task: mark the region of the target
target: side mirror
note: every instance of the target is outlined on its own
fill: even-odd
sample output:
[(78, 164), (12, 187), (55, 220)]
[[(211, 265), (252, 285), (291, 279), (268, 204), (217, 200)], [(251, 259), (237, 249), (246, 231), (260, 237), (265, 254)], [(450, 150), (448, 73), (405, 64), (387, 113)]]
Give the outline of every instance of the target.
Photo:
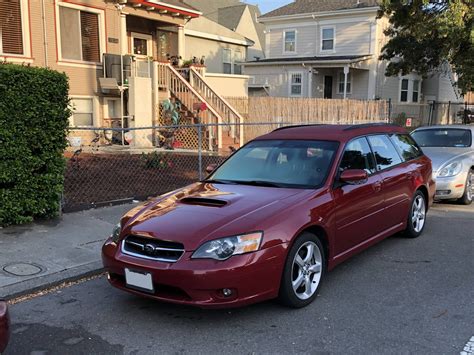
[(366, 171), (361, 169), (347, 169), (342, 172), (339, 178), (340, 181), (348, 184), (355, 185), (363, 183), (368, 180), (368, 175)]
[(217, 164), (209, 164), (206, 168), (206, 173), (210, 174), (217, 168)]

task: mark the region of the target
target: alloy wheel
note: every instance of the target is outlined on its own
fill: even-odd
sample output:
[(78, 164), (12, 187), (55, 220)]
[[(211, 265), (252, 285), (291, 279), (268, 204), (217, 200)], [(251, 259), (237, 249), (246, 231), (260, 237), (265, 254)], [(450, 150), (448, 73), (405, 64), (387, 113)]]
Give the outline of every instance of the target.
[(308, 299), (313, 296), (317, 289), (321, 279), (322, 267), (322, 256), (319, 248), (313, 241), (308, 241), (300, 246), (300, 247), (295, 255), (292, 266), (292, 285), (294, 293), (299, 299), (304, 300)]
[(418, 233), (422, 230), (425, 223), (426, 212), (425, 201), (422, 195), (417, 195), (413, 203), (412, 210), (412, 219), (411, 217), (412, 224), (414, 231)]

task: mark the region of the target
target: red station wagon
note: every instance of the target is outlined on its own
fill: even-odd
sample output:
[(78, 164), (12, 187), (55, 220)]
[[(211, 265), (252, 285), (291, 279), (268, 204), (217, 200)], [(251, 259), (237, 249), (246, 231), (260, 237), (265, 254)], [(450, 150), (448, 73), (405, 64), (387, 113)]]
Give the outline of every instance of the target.
[(389, 236), (402, 231), (409, 237), (418, 237), (424, 230), (428, 207), (432, 204), (435, 188), (430, 161), (403, 128), (386, 124), (348, 125), (314, 125), (283, 127), (251, 141), (236, 152), (204, 180), (161, 196), (133, 209), (123, 217), (102, 249), (103, 262), (112, 285), (132, 293), (170, 302), (214, 308), (240, 306), (274, 298), (289, 306), (302, 308), (314, 300), (327, 271), (359, 252)]

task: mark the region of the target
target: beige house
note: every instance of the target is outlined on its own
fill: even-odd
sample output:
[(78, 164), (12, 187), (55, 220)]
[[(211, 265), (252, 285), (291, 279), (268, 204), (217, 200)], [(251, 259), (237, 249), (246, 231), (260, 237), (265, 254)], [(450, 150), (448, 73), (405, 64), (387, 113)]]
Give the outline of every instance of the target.
[(249, 91), (250, 95), (262, 95), (292, 97), (371, 99), (391, 99), (393, 103), (406, 105), (419, 104), (428, 100), (447, 101), (457, 101), (457, 93), (452, 84), (452, 73), (446, 71), (434, 74), (425, 80), (415, 72), (407, 76), (393, 77), (385, 77), (385, 70), (387, 63), (378, 59), (382, 48), (388, 39), (383, 32), (388, 25), (387, 18), (377, 19), (378, 0), (339, 0), (335, 1), (317, 0), (298, 0), (259, 17), (259, 21), (265, 25), (265, 59), (248, 61), (245, 66), (245, 74), (250, 75)]
[[(90, 127), (139, 127), (162, 123), (159, 109), (161, 100), (173, 97), (181, 101), (185, 109), (192, 113), (196, 103), (206, 103), (209, 109), (200, 118), (207, 123), (237, 122), (242, 118), (222, 98), (222, 94), (205, 79), (205, 68), (199, 67), (187, 69), (185, 73), (170, 64), (169, 57), (184, 58), (202, 55), (193, 51), (195, 32), (189, 32), (189, 50), (186, 41), (186, 27), (201, 15), (200, 11), (180, 0), (34, 0), (0, 0), (0, 61), (48, 67), (66, 73), (70, 79), (70, 94), (73, 111), (71, 126)], [(133, 143), (139, 146), (151, 146), (154, 138), (145, 132), (134, 132)], [(212, 143), (220, 147), (223, 143), (222, 128), (206, 135)], [(246, 80), (239, 78), (235, 95), (246, 95)], [(245, 49), (248, 45), (243, 37), (240, 48)]]

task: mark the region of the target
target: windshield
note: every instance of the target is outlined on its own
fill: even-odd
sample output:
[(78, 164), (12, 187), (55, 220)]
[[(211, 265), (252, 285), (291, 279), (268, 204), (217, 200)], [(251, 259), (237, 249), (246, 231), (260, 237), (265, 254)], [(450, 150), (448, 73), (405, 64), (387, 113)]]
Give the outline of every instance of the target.
[(470, 147), (472, 140), (471, 134), (471, 130), (465, 129), (439, 128), (441, 129), (434, 129), (418, 130), (412, 133), (412, 136), (421, 147)]
[(251, 142), (239, 150), (212, 174), (207, 181), (253, 185), (259, 186), (280, 187), (313, 188), (323, 185), (329, 172), (334, 156), (339, 144), (331, 141), (279, 140), (264, 140)]

